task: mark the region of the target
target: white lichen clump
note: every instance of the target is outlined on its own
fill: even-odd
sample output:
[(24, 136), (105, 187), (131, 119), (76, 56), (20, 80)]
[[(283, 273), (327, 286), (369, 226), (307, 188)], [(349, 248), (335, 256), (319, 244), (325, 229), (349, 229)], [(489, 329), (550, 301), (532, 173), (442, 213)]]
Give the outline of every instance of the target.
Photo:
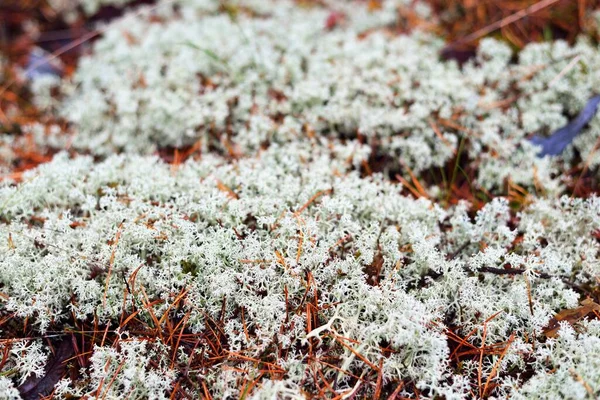
[[(185, 318), (191, 332), (201, 333), (212, 329), (206, 322), (222, 320), (228, 351), (254, 360), (279, 349), (275, 362), (286, 376), (257, 386), (255, 396), (271, 393), (309, 393), (316, 390), (312, 367), (301, 350), (308, 345), (338, 366), (321, 368), (340, 394), (354, 389), (356, 375), (377, 374), (370, 367), (379, 366), (383, 382), (402, 380), (413, 384), (399, 393), (408, 395), (414, 387), (429, 397), (463, 398), (477, 386), (478, 374), (494, 383), (498, 394), (550, 390), (560, 377), (549, 372), (557, 364), (584, 374), (595, 371), (596, 359), (583, 353), (565, 364), (564, 354), (575, 354), (577, 346), (594, 346), (595, 324), (585, 324), (556, 339), (543, 341), (543, 329), (558, 310), (576, 307), (583, 297), (563, 280), (583, 288), (599, 279), (598, 244), (593, 234), (600, 226), (600, 200), (538, 200), (512, 220), (507, 202), (496, 198), (472, 218), (466, 213), (466, 204), (445, 211), (429, 201), (400, 196), (400, 188), (378, 176), (363, 179), (351, 170), (345, 145), (327, 151), (298, 144), (280, 148), (276, 144), (257, 158), (231, 163), (213, 157), (185, 163), (175, 170), (152, 157), (114, 156), (97, 165), (88, 156), (69, 159), (63, 155), (27, 174), (21, 185), (4, 184), (0, 191), (0, 252), (0, 282), (7, 297), (3, 308), (37, 326), (41, 332), (73, 315), (80, 320), (95, 318), (116, 328), (119, 320), (149, 302), (141, 319), (173, 313)], [(102, 376), (117, 382), (109, 393), (133, 393), (154, 398), (171, 388), (176, 375), (168, 356), (154, 356), (160, 365), (149, 370), (144, 338), (130, 338), (117, 348), (94, 349), (88, 387), (61, 380), (63, 393), (94, 393)], [(234, 370), (216, 363), (201, 375), (215, 398), (241, 396), (236, 380), (258, 376), (257, 364), (239, 359)], [(482, 364), (464, 360), (460, 371), (450, 365), (451, 330), (475, 348), (505, 343), (504, 361), (485, 355)], [(195, 349), (181, 347), (181, 363), (193, 356), (209, 357), (212, 348), (202, 340)], [(532, 364), (535, 379), (525, 384), (508, 371)], [(36, 372), (39, 365), (13, 350), (18, 368)], [(185, 303), (175, 311), (170, 304), (185, 291)], [(496, 274), (490, 271), (508, 268), (523, 270), (520, 274)], [(364, 397), (374, 395), (372, 386), (356, 388)], [(309, 308), (317, 312), (314, 320), (307, 316)], [(169, 349), (147, 349), (161, 355)]]
[[(399, 19), (394, 7), (403, 2), (384, 1), (381, 9), (368, 11), (363, 3), (327, 1), (328, 8), (315, 5), (302, 7), (286, 2), (226, 2), (227, 8), (213, 1), (182, 2), (176, 12), (168, 2), (146, 11), (147, 16), (123, 17), (95, 44), (93, 55), (83, 58), (73, 79), (62, 86), (64, 101), (58, 106), (60, 114), (72, 122), (77, 134), (74, 147), (102, 155), (120, 151), (151, 153), (162, 147), (186, 147), (200, 142), (204, 149), (235, 155), (251, 155), (273, 143), (288, 143), (316, 135), (364, 142), (372, 146), (374, 155), (386, 157), (390, 170), (405, 164), (418, 174), (440, 168), (460, 151), (465, 152), (478, 172), (474, 185), (490, 190), (502, 188), (508, 179), (517, 184), (555, 194), (561, 191), (560, 181), (554, 177), (558, 167), (556, 160), (535, 158), (536, 150), (526, 139), (534, 134), (548, 134), (574, 117), (600, 84), (600, 76), (594, 66), (600, 64), (600, 51), (582, 38), (573, 48), (562, 42), (529, 45), (513, 63), (513, 53), (505, 44), (489, 39), (483, 40), (476, 58), (462, 67), (440, 59), (441, 39), (419, 32), (406, 36), (391, 32)], [(597, 118), (568, 151), (564, 159), (571, 160), (575, 148), (586, 158), (593, 150), (599, 133)], [(334, 26), (327, 25), (333, 13), (339, 16)], [(592, 166), (600, 162), (599, 156), (590, 158)]]
[[(0, 176), (0, 330), (0, 399), (30, 398), (30, 387), (50, 385), (56, 398), (163, 399), (184, 397), (225, 399), (384, 398), (464, 399), (485, 398), (591, 399), (600, 397), (600, 324), (598, 320), (600, 199), (562, 196), (561, 169), (585, 160), (587, 169), (599, 165), (600, 118), (596, 117), (561, 157), (538, 158), (529, 136), (550, 134), (577, 114), (600, 86), (599, 48), (582, 38), (573, 47), (561, 42), (528, 45), (517, 57), (505, 43), (483, 39), (475, 58), (462, 65), (440, 59), (443, 40), (422, 31), (400, 36), (394, 31), (409, 0), (296, 2), (283, 0), (163, 0), (130, 12), (109, 27), (66, 82), (51, 76), (32, 83), (36, 105), (69, 121), (72, 137), (53, 124), (27, 126), (25, 136), (0, 135), (0, 154), (7, 160)], [(408, 173), (419, 190), (419, 178), (447, 166), (456, 159), (455, 173), (475, 173), (471, 186), (491, 197), (479, 208), (465, 201), (439, 201), (442, 189), (426, 181), (418, 199), (402, 195), (403, 187), (389, 177)], [(69, 148), (48, 162), (24, 173), (11, 174), (10, 166), (31, 141), (41, 148)], [(94, 13), (102, 4), (125, 5), (126, 0), (54, 1), (56, 9)], [(507, 183), (525, 187), (520, 203), (515, 195), (502, 198)], [(176, 155), (171, 166), (157, 156), (171, 152)], [(179, 155), (192, 148), (195, 156), (182, 163)], [(430, 11), (420, 3), (414, 7), (423, 18)]]

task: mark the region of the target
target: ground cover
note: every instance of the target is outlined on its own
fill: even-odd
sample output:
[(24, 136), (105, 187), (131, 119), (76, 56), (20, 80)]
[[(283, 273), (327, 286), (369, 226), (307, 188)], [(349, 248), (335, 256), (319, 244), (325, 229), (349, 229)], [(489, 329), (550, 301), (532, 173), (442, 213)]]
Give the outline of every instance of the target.
[[(524, 17), (498, 24), (505, 37), (488, 37), (478, 24), (494, 11), (457, 2), (440, 11), (438, 2), (181, 1), (132, 6), (99, 31), (93, 43), (46, 74), (36, 65), (19, 69), (15, 47), (4, 55), (0, 200), (1, 392), (5, 398), (38, 398), (39, 394), (62, 398), (596, 398), (600, 392), (599, 260), (600, 205), (597, 197), (600, 126), (592, 99), (598, 94), (600, 58), (593, 15), (582, 2), (575, 10), (581, 36), (548, 13), (543, 32), (565, 38), (527, 44), (513, 32)], [(59, 23), (70, 23), (124, 2), (46, 2)], [(543, 155), (537, 144), (583, 114), (589, 114), (572, 143), (556, 155)], [(454, 21), (461, 12), (471, 18), (473, 36), (460, 41)], [(551, 11), (552, 2), (537, 2), (522, 14)]]

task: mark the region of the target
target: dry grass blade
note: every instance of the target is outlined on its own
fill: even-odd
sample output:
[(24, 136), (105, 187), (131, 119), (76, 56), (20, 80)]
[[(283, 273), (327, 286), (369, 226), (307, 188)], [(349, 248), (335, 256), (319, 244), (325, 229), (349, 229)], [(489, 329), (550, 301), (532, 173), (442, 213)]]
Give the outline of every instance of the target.
[(537, 12), (562, 0), (542, 0), (527, 8), (519, 11), (511, 15), (485, 27), (476, 31), (460, 40), (463, 42), (468, 42), (476, 40), (496, 30), (508, 25)]
[(483, 389), (483, 398), (487, 395), (489, 388), (490, 383), (496, 374), (501, 363), (511, 345), (515, 338), (515, 334), (513, 333), (510, 337), (503, 351), (498, 359), (494, 365), (491, 372), (490, 373), (487, 378), (485, 385)]
[(315, 200), (324, 195), (331, 194), (333, 191), (333, 189), (326, 189), (328, 190), (323, 190), (318, 192), (312, 196), (309, 200), (298, 209), (295, 213), (297, 215), (301, 214), (304, 210), (310, 206)]
[[(445, 15), (438, 31), (446, 33), (450, 38), (450, 42), (446, 49), (459, 48), (465, 47), (471, 49), (477, 40), (496, 31), (506, 40), (520, 48), (532, 41), (542, 40), (548, 33), (555, 31), (571, 40), (575, 38), (578, 32), (588, 29), (586, 22), (586, 13), (593, 11), (598, 2), (578, 2), (559, 0), (543, 0), (535, 2), (528, 0), (506, 0), (490, 2), (476, 2), (469, 0), (427, 0), (438, 13)], [(450, 15), (455, 17), (446, 17)]]
[(103, 307), (106, 307), (107, 296), (108, 292), (109, 284), (111, 276), (115, 258), (117, 245), (118, 245), (122, 233), (123, 221), (119, 226), (113, 243), (113, 247), (110, 258), (109, 263), (107, 275), (105, 284), (105, 288), (102, 303)]

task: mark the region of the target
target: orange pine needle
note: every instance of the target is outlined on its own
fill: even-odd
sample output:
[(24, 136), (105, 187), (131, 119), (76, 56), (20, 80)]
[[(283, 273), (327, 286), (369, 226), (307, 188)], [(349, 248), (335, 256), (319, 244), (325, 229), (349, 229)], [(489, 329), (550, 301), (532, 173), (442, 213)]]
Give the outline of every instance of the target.
[(226, 193), (227, 193), (228, 197), (232, 198), (233, 199), (239, 199), (239, 196), (230, 188), (219, 180), (217, 180), (217, 188), (222, 191)]
[(105, 285), (105, 289), (103, 297), (103, 307), (106, 307), (106, 304), (108, 289), (114, 263), (116, 253), (116, 249), (120, 239), (122, 231), (123, 225), (123, 221), (119, 226), (116, 234), (109, 262), (109, 266)]
[(333, 189), (326, 189), (328, 190), (323, 190), (318, 192), (314, 195), (303, 205), (294, 213), (298, 215), (304, 211), (307, 208), (317, 199), (322, 196), (327, 194), (331, 194), (333, 191)]

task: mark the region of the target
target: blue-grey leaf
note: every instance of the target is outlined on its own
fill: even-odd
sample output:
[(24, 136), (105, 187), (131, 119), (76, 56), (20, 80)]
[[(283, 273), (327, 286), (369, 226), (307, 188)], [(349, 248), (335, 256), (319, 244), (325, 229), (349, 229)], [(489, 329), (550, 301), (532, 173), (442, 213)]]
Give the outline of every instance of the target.
[(589, 122), (594, 116), (600, 103), (600, 95), (594, 97), (589, 100), (584, 108), (576, 118), (568, 124), (554, 132), (551, 136), (545, 137), (537, 135), (530, 139), (531, 143), (542, 147), (538, 155), (540, 157), (547, 155), (557, 155), (563, 152), (564, 150), (574, 139)]
[(25, 71), (26, 79), (33, 80), (42, 76), (46, 75), (61, 76), (63, 71), (60, 63), (55, 60), (49, 61), (52, 55), (39, 47), (34, 47), (29, 54), (28, 60)]

